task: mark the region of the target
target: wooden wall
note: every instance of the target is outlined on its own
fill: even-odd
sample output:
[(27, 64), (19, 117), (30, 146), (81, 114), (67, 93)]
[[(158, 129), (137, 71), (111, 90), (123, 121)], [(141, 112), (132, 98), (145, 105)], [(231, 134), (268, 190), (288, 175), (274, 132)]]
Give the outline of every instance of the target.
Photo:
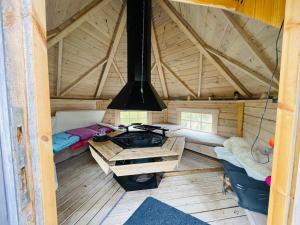
[[(177, 117), (176, 108), (188, 108), (211, 109), (217, 109), (220, 111), (218, 125), (218, 134), (228, 137), (231, 136), (235, 136), (237, 131), (237, 103), (230, 101), (224, 103), (220, 102), (196, 101), (168, 101), (164, 102), (168, 105), (167, 117), (165, 120), (176, 125), (177, 121)], [(107, 110), (107, 106), (110, 102), (110, 100), (90, 100), (68, 99), (51, 99), (51, 114), (54, 115), (56, 111), (73, 110), (101, 109), (106, 111), (103, 122), (111, 124), (115, 123), (115, 110)], [(152, 112), (152, 124), (162, 123), (164, 122), (164, 112)]]
[(218, 109), (219, 111), (218, 128), (218, 134), (226, 137), (235, 136), (237, 135), (237, 122), (238, 104), (232, 101), (227, 101), (223, 102), (217, 101), (210, 101), (212, 102), (206, 101), (189, 101), (191, 102), (185, 101), (169, 101), (168, 104), (168, 122), (176, 124), (177, 122), (177, 113), (176, 109), (179, 108), (187, 108), (210, 109)]
[[(239, 103), (244, 102), (244, 111), (243, 134), (245, 139), (251, 144), (253, 141), (258, 130), (260, 117), (264, 106), (264, 100), (250, 100), (233, 102), (235, 101), (179, 101), (174, 100), (172, 101), (166, 101), (168, 108), (166, 121), (173, 124), (177, 124), (177, 108), (187, 108), (210, 109), (219, 109), (218, 130), (218, 134), (226, 137), (237, 136), (238, 123), (237, 119), (238, 115), (238, 109)], [(115, 110), (107, 110), (107, 107), (111, 100), (90, 100), (68, 99), (51, 99), (51, 114), (54, 115), (56, 111), (73, 110), (102, 109), (106, 111), (103, 122), (111, 124), (115, 124)], [(277, 104), (275, 103), (269, 102), (267, 111), (263, 121), (261, 133), (258, 140), (258, 145), (262, 147), (266, 146), (269, 138), (274, 137), (275, 133), (276, 114)], [(152, 112), (152, 123), (155, 124), (164, 122), (164, 112)]]
[[(262, 114), (264, 109), (265, 104), (265, 100), (257, 100), (253, 101), (245, 101), (244, 116), (243, 130), (244, 138), (251, 144), (252, 144), (258, 132), (260, 120)], [(267, 145), (269, 139), (275, 136), (276, 117), (277, 107), (277, 103), (272, 103), (271, 100), (268, 104), (268, 107), (263, 120), (262, 127), (256, 146), (262, 149)]]
[(51, 115), (54, 116), (56, 111), (79, 110), (83, 110), (96, 109), (97, 100), (88, 100), (70, 99), (51, 99), (50, 103), (51, 105)]
[[(115, 124), (115, 110), (107, 110), (107, 107), (111, 100), (97, 100), (65, 99), (51, 99), (51, 115), (54, 116), (56, 111), (78, 110), (86, 110), (101, 109), (106, 110), (106, 112), (103, 121), (105, 123), (111, 124)], [(152, 122), (153, 124), (158, 123), (162, 123), (163, 121), (163, 112), (152, 112)]]

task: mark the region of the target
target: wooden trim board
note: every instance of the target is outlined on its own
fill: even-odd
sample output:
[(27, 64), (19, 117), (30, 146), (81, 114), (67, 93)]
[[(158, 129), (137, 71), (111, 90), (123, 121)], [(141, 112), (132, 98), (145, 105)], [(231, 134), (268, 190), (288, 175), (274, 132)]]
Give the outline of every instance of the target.
[(171, 160), (169, 161), (157, 162), (138, 164), (123, 165), (115, 166), (111, 166), (111, 170), (118, 176), (124, 176), (140, 174), (156, 173), (165, 172), (170, 172), (174, 171), (177, 167), (178, 163), (178, 160)]
[(281, 23), (284, 18), (285, 4), (285, 0), (254, 0), (248, 1), (226, 0), (170, 0), (172, 1), (181, 2), (191, 4), (195, 4), (224, 9), (232, 11), (239, 13), (242, 13), (255, 19), (259, 20), (276, 27), (280, 27)]
[[(92, 155), (98, 163), (101, 168), (108, 174), (110, 168), (117, 176), (125, 176), (131, 175), (151, 173), (162, 172), (167, 172), (174, 171), (179, 163), (183, 152), (184, 147), (185, 139), (184, 137), (169, 137), (166, 141), (162, 147), (148, 148), (122, 149), (111, 141), (99, 142), (89, 141), (91, 151)], [(162, 158), (162, 161), (157, 161), (146, 163), (142, 163), (121, 165), (117, 165), (116, 162), (119, 161), (121, 162), (125, 160), (143, 159), (146, 158)]]
[(109, 164), (95, 151), (97, 150), (94, 150), (94, 148), (90, 146), (89, 148), (91, 153), (91, 154), (101, 168), (104, 172), (105, 174), (109, 174), (110, 170)]
[(297, 170), (299, 161), (300, 149), (300, 62), (300, 19), (299, 15), (300, 1), (294, 0), (286, 0), (286, 9), (283, 39), (283, 44), (281, 62), (281, 70), (278, 106), (276, 122), (275, 147), (273, 161), (272, 179), (268, 218), (268, 225), (297, 225), (292, 222), (294, 217), (293, 213), (295, 196), (295, 189), (299, 190), (300, 186), (296, 186)]
[[(1, 91), (5, 91), (5, 95), (1, 95), (0, 98), (6, 98), (8, 105), (9, 122), (11, 130), (6, 135), (6, 141), (9, 140), (14, 145), (13, 149), (7, 149), (8, 152), (14, 152), (13, 159), (13, 163), (17, 163), (19, 167), (13, 166), (16, 173), (15, 183), (20, 183), (16, 187), (18, 203), (17, 203), (19, 210), (15, 213), (18, 217), (18, 221), (10, 225), (25, 224), (33, 224), (56, 225), (57, 221), (53, 155), (52, 148), (52, 143), (50, 109), (49, 82), (48, 70), (45, 1), (27, 0), (29, 1), (15, 0), (2, 0), (0, 5), (1, 23), (1, 35), (2, 39), (1, 44), (4, 48), (4, 57), (0, 59), (2, 65), (5, 65), (5, 72), (1, 74), (1, 78), (5, 78), (7, 88)], [(13, 206), (13, 203), (7, 202)]]

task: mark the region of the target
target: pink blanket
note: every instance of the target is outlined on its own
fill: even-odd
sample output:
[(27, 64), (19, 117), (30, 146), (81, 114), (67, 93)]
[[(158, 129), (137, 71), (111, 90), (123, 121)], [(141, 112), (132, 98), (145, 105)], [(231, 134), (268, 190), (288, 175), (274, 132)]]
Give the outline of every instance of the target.
[(106, 133), (106, 134), (111, 132), (114, 131), (112, 128), (97, 124), (92, 125), (87, 127), (86, 128), (94, 130), (98, 132), (99, 133)]
[(80, 141), (74, 144), (70, 147), (73, 150), (75, 150), (79, 148), (88, 144), (88, 140), (92, 138), (94, 136), (99, 133), (108, 133), (114, 131), (112, 128), (104, 126), (97, 124), (96, 124), (86, 127), (74, 129), (65, 132), (65, 133), (80, 137)]
[(80, 138), (80, 140), (84, 140), (89, 139), (98, 133), (97, 131), (91, 129), (85, 128), (79, 128), (75, 129), (69, 130), (64, 133), (67, 133), (75, 136), (79, 136)]

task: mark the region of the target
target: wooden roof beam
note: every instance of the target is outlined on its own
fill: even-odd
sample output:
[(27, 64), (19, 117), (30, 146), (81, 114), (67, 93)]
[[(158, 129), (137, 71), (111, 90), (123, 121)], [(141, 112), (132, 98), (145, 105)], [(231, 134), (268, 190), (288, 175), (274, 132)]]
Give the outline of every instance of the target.
[(198, 82), (198, 88), (197, 97), (200, 98), (201, 96), (202, 81), (203, 67), (203, 57), (202, 53), (200, 53), (199, 60), (199, 67)]
[(52, 36), (54, 31), (49, 31), (52, 32), (51, 37), (48, 41), (47, 47), (50, 48), (55, 45), (58, 41), (62, 39), (68, 35), (76, 29), (84, 22), (85, 22), (89, 15), (96, 13), (98, 11), (110, 2), (112, 0), (103, 0), (99, 1), (96, 2), (99, 2), (88, 10), (84, 8), (84, 12), (78, 12), (74, 19), (73, 17), (63, 23), (57, 31), (56, 35)]
[(220, 59), (208, 52), (205, 48), (205, 44), (204, 42), (194, 30), (181, 16), (177, 11), (171, 4), (171, 3), (165, 0), (159, 0), (161, 1), (157, 1), (157, 2), (165, 11), (169, 16), (177, 25), (181, 31), (187, 35), (187, 36), (192, 42), (199, 50), (216, 68), (227, 81), (241, 94), (248, 97), (251, 97), (251, 94), (244, 86), (230, 71), (223, 63)]
[(64, 96), (65, 95), (69, 92), (75, 87), (85, 78), (93, 71), (97, 68), (98, 68), (104, 65), (107, 61), (107, 59), (103, 59), (98, 62), (92, 67), (81, 75), (73, 82), (67, 87), (62, 91), (60, 96)]
[(153, 72), (157, 65), (158, 64), (154, 63), (151, 68), (151, 74)]
[(194, 98), (197, 98), (197, 95), (192, 91), (194, 90), (190, 89), (188, 85), (177, 75), (176, 74), (173, 70), (164, 63), (162, 61), (162, 66), (167, 70), (170, 75), (172, 75), (172, 77), (184, 87)]
[(58, 44), (58, 62), (57, 71), (56, 88), (56, 96), (60, 96), (61, 86), (62, 72), (63, 50), (63, 39), (61, 39)]
[(107, 62), (101, 77), (98, 87), (97, 86), (95, 97), (100, 97), (102, 92), (112, 64), (118, 47), (124, 30), (125, 28), (127, 15), (126, 17), (126, 4), (125, 2), (121, 10), (119, 18), (117, 22), (116, 27), (111, 43), (107, 56)]
[(113, 63), (112, 64), (117, 73), (118, 74), (121, 81), (123, 85), (123, 87), (126, 83), (126, 82), (122, 74), (114, 60), (113, 59)]
[[(245, 65), (234, 59), (211, 47), (210, 46), (206, 46), (206, 49), (213, 54), (223, 60), (227, 63), (241, 71), (245, 73), (254, 79), (263, 84), (267, 86), (269, 86), (270, 84), (270, 79), (267, 78), (261, 74), (253, 70)], [(271, 86), (274, 90), (278, 91), (279, 87), (275, 82), (272, 82)]]
[[(224, 16), (230, 25), (235, 29), (238, 34), (242, 39), (252, 53), (257, 59), (257, 60), (261, 62), (261, 63), (266, 69), (268, 73), (272, 76), (275, 67), (272, 64), (262, 53), (254, 43), (246, 32), (238, 23), (231, 13), (228, 12), (224, 10), (222, 10)], [(277, 83), (279, 79), (279, 78), (277, 74), (275, 76)]]
[(154, 56), (156, 63), (156, 64), (158, 71), (159, 76), (161, 85), (162, 86), (163, 94), (165, 99), (168, 99), (168, 94), (167, 87), (166, 85), (164, 72), (161, 63), (161, 58), (158, 46), (156, 34), (153, 23), (153, 20), (151, 23), (151, 34), (152, 32), (151, 39), (152, 47)]
[(84, 7), (75, 13), (70, 17), (64, 21), (58, 26), (52, 29), (47, 31), (47, 39), (49, 39), (56, 35), (63, 30), (72, 23), (80, 17), (98, 5), (102, 0), (94, 0), (88, 4)]
[(242, 13), (255, 19), (276, 27), (280, 28), (283, 18), (284, 20), (285, 8), (285, 0), (253, 0), (249, 1), (233, 0), (170, 0), (172, 1), (181, 2), (191, 4), (201, 5), (218, 8), (234, 11), (238, 13)]

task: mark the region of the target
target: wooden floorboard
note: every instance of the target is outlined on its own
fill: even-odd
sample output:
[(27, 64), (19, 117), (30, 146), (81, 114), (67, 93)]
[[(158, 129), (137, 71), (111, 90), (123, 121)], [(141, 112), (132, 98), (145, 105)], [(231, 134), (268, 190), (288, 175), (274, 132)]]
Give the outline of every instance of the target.
[(57, 204), (58, 208), (58, 220), (60, 225), (97, 225), (101, 224), (106, 225), (114, 225), (123, 224), (142, 203), (149, 196), (153, 197), (182, 211), (209, 223), (213, 225), (249, 225), (248, 219), (245, 215), (245, 211), (239, 207), (236, 200), (233, 195), (224, 195), (222, 192), (222, 167), (220, 163), (216, 161), (193, 152), (185, 150), (178, 171), (176, 171), (165, 174), (158, 188), (149, 190), (126, 192), (114, 179), (112, 173), (105, 175), (97, 164), (90, 155), (89, 152), (85, 153), (61, 163), (56, 166), (58, 177)]

